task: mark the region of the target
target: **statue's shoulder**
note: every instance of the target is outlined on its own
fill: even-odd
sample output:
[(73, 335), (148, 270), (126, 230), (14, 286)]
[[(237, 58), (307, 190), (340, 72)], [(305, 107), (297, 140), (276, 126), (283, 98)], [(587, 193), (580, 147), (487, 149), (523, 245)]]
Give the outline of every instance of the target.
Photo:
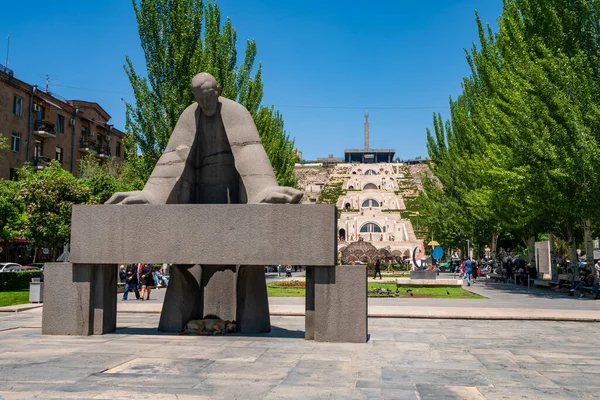
[(182, 113), (181, 115), (195, 114), (196, 110), (198, 109), (199, 105), (198, 103), (194, 101), (194, 102), (187, 107), (186, 108)]
[(219, 99), (221, 103), (221, 116), (225, 130), (231, 145), (252, 143), (260, 141), (252, 116), (244, 106), (234, 101), (220, 97)]
[(247, 118), (251, 118), (251, 116), (247, 109), (242, 105), (232, 100), (222, 97), (218, 97), (221, 104), (221, 113), (223, 117), (229, 119), (230, 116), (233, 119)]

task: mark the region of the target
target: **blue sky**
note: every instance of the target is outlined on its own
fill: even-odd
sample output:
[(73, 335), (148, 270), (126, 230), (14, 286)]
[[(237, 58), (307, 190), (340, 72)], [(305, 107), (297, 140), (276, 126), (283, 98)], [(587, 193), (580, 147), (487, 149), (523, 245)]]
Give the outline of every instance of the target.
[[(464, 52), (478, 38), (473, 11), (478, 10), (483, 20), (495, 26), (502, 7), (502, 0), (361, 0), (217, 0), (223, 17), (229, 16), (236, 30), (241, 55), (246, 39), (256, 39), (258, 49), (257, 59), (263, 63), (264, 96), (263, 104), (276, 106), (283, 114), (287, 130), (307, 160), (332, 154), (342, 157), (344, 148), (362, 148), (364, 115), (368, 107), (370, 115), (371, 147), (396, 148), (396, 154), (403, 159), (426, 155), (425, 129), (432, 126), (433, 111), (448, 115), (448, 98), (459, 93), (462, 78), (469, 74)], [(50, 81), (50, 91), (66, 98), (96, 101), (110, 114), (116, 127), (123, 129), (125, 124), (125, 108), (122, 99), (132, 101), (130, 85), (123, 69), (125, 55), (130, 55), (138, 71), (145, 70), (133, 9), (129, 0), (75, 1), (30, 0), (26, 2), (4, 2), (0, 16), (0, 63), (4, 64), (7, 47), (7, 35), (11, 34), (9, 64), (18, 79), (44, 87), (47, 74)]]

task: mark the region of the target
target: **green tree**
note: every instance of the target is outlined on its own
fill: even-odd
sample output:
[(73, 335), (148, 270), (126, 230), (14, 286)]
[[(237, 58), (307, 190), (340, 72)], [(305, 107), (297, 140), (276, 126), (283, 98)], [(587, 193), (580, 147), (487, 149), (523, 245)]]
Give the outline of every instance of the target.
[(88, 156), (81, 160), (80, 177), (79, 182), (90, 189), (90, 203), (95, 204), (103, 204), (116, 192), (139, 190), (143, 189), (144, 183), (132, 170), (130, 163), (126, 161), (119, 161), (113, 158), (105, 162), (101, 163), (93, 156)]
[[(438, 207), (440, 212), (454, 202), (460, 206), (453, 211), (460, 213), (468, 226), (458, 225), (462, 234), (482, 238), (481, 233), (489, 229), (496, 238), (502, 229), (524, 238), (531, 252), (536, 235), (545, 231), (566, 232), (574, 254), (577, 227), (585, 221), (588, 232), (592, 230), (590, 218), (597, 218), (600, 183), (598, 159), (598, 70), (597, 20), (598, 1), (576, 0), (505, 0), (497, 32), (485, 28), (477, 16), (479, 47), (474, 46), (466, 55), (472, 74), (463, 80), (463, 91), (456, 101), (451, 101), (451, 118), (444, 127), (440, 117), (434, 118), (434, 133), (428, 132), (428, 148), (434, 172), (441, 184), (442, 189), (428, 185), (427, 195), (432, 201), (423, 203), (432, 208)], [(433, 199), (443, 203), (436, 205)]]
[(52, 161), (47, 167), (40, 171), (35, 172), (31, 166), (26, 165), (19, 171), (20, 187), (18, 199), (25, 204), (25, 218), (22, 235), (26, 239), (36, 247), (36, 255), (39, 247), (46, 246), (55, 249), (67, 243), (70, 239), (71, 209), (74, 204), (84, 204), (90, 201), (90, 190), (79, 182), (56, 161)]
[[(147, 72), (146, 77), (135, 71), (132, 61), (127, 56), (125, 68), (134, 92), (135, 104), (126, 103), (126, 129), (132, 133), (126, 144), (131, 162), (145, 182), (165, 148), (178, 118), (184, 109), (195, 101), (191, 89), (191, 78), (199, 72), (210, 72), (222, 87), (222, 96), (236, 101), (245, 106), (254, 118), (261, 110), (263, 118), (273, 118), (272, 122), (262, 121), (258, 130), (261, 138), (274, 141), (273, 136), (278, 135), (283, 145), (270, 148), (292, 153), (293, 144), (283, 129), (282, 116), (271, 109), (262, 110), (260, 105), (263, 93), (263, 84), (261, 78), (262, 67), (254, 68), (256, 53), (256, 43), (252, 40), (247, 41), (245, 55), (241, 64), (237, 63), (236, 32), (228, 18), (222, 26), (219, 6), (214, 1), (182, 0), (132, 0), (140, 38), (145, 57)], [(289, 155), (266, 150), (280, 183), (296, 181), (288, 166)]]
[(20, 225), (21, 216), (24, 211), (24, 206), (23, 202), (17, 200), (19, 189), (19, 182), (8, 180), (0, 180), (0, 238), (7, 239), (13, 239), (18, 233), (18, 229)]

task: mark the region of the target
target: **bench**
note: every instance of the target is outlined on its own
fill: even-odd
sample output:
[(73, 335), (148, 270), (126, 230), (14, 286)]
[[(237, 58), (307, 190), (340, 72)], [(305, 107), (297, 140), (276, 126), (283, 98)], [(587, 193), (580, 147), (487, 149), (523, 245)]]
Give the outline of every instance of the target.
[(534, 286), (539, 287), (539, 286), (544, 287), (551, 287), (554, 285), (558, 284), (558, 282), (554, 281), (539, 279), (534, 279), (533, 282)]
[(494, 279), (494, 282), (498, 282), (501, 279), (503, 279), (503, 276), (495, 273), (488, 273), (486, 277), (486, 284), (490, 282), (491, 279)]
[(573, 279), (573, 275), (571, 274), (560, 274), (558, 275), (557, 284), (558, 288), (568, 287), (569, 288), (571, 287), (571, 283)]

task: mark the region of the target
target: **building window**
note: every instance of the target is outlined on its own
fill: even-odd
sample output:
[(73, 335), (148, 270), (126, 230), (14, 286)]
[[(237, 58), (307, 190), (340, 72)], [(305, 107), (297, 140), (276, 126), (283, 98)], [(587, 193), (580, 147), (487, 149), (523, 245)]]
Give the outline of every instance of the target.
[(44, 118), (45, 113), (45, 109), (43, 106), (39, 105), (38, 104), (38, 109), (36, 117), (36, 120), (42, 121)]
[(21, 137), (20, 133), (13, 132), (12, 134), (11, 145), (11, 150), (14, 152), (20, 152), (20, 139)]
[(366, 171), (365, 174), (366, 175), (377, 175), (377, 172), (371, 169), (370, 169)]
[(56, 147), (56, 160), (58, 160), (62, 165), (63, 161), (63, 149), (60, 147)]
[(360, 230), (361, 233), (368, 233), (372, 232), (377, 233), (381, 233), (382, 231), (381, 227), (377, 224), (373, 223), (367, 223), (363, 225)]
[(371, 199), (367, 199), (362, 203), (362, 207), (380, 207), (380, 203), (378, 201)]
[(116, 149), (115, 153), (116, 157), (121, 157), (121, 144), (120, 142), (116, 142)]
[(375, 184), (371, 183), (367, 183), (363, 188), (363, 190), (377, 190), (378, 188)]
[(34, 154), (34, 160), (36, 160), (40, 159), (43, 155), (43, 142), (37, 140), (35, 141)]
[(23, 98), (19, 96), (15, 95), (14, 97), (13, 106), (13, 113), (17, 116), (21, 117), (23, 112)]
[(57, 115), (57, 122), (56, 129), (58, 133), (64, 133), (64, 124), (65, 120), (64, 116), (60, 115)]
[[(81, 137), (84, 138), (87, 136), (87, 128), (82, 126), (81, 129)], [(88, 139), (83, 139), (86, 140)]]

